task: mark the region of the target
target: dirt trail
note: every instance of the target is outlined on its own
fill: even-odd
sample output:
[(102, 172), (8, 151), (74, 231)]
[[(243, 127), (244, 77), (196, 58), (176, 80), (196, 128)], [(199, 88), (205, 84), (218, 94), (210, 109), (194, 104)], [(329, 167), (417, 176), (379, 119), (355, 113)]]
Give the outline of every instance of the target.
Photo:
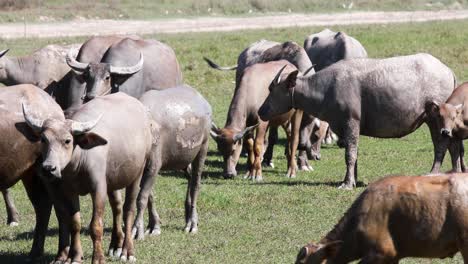
[(326, 14), (298, 14), (235, 18), (236, 17), (207, 17), (183, 19), (152, 20), (148, 21), (138, 20), (87, 20), (52, 23), (28, 24), (16, 23), (0, 24), (0, 38), (7, 39), (30, 37), (37, 37), (41, 38), (50, 37), (77, 36), (118, 34), (143, 34), (166, 33), (197, 32), (230, 31), (249, 29), (278, 28), (301, 26), (324, 26), (358, 24), (371, 24), (417, 22), (440, 20), (468, 19), (468, 10), (448, 10), (444, 11), (425, 11), (403, 12), (361, 12)]

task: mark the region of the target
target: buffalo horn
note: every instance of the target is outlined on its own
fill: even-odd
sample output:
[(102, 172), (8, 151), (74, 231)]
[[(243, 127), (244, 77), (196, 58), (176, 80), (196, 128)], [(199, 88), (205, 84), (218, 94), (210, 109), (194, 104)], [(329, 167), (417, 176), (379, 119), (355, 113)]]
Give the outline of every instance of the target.
[(110, 71), (112, 74), (123, 75), (130, 75), (135, 73), (141, 70), (144, 62), (143, 55), (140, 51), (140, 59), (138, 63), (132, 66), (119, 67), (117, 66), (110, 66)]
[(275, 84), (279, 84), (281, 80), (280, 77), (283, 71), (287, 66), (288, 65), (284, 65), (277, 74), (273, 80), (274, 85)]
[(6, 54), (9, 50), (10, 49), (6, 49), (1, 51), (0, 52), (0, 57), (1, 57)]
[(101, 114), (97, 119), (86, 122), (83, 122), (73, 121), (71, 125), (71, 133), (74, 135), (80, 135), (85, 133), (89, 131), (94, 128), (102, 117), (103, 115)]
[(74, 50), (71, 49), (67, 55), (66, 57), (66, 61), (69, 66), (70, 67), (77, 72), (81, 73), (87, 70), (89, 64), (87, 63), (78, 62), (75, 58), (75, 54)]
[(246, 128), (241, 132), (234, 135), (233, 140), (235, 142), (239, 141), (241, 139), (248, 133), (255, 129), (255, 128), (259, 126), (259, 123), (257, 123), (257, 124)]
[(33, 113), (31, 113), (27, 104), (23, 102), (22, 103), (22, 108), (24, 117), (26, 122), (36, 133), (40, 133), (42, 129), (43, 124), (43, 120), (36, 118)]

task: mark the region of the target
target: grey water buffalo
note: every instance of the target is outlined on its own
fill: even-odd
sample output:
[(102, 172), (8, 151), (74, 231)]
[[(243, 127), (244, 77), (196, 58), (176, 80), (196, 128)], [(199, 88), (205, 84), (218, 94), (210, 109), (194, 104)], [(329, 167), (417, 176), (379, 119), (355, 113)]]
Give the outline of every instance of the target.
[(329, 130), (329, 126), (327, 122), (318, 119), (306, 114), (302, 117), (301, 123), (299, 141), (298, 147), (299, 151), (298, 160), (298, 169), (306, 171), (313, 171), (313, 167), (309, 164), (308, 160), (320, 160), (321, 156), (320, 152), (322, 143), (326, 137)]
[[(313, 66), (304, 49), (295, 43), (290, 41), (282, 43), (273, 42), (265, 40), (261, 40), (252, 44), (241, 53), (238, 58), (238, 65), (231, 67), (222, 67), (206, 58), (205, 59), (211, 67), (222, 70), (236, 70), (236, 85), (235, 92), (242, 84), (243, 75), (248, 67), (258, 63), (263, 63), (281, 60), (287, 60), (301, 71), (305, 75), (310, 75), (314, 73)], [(296, 111), (292, 120), (292, 127), (291, 141), (289, 147), (290, 157), (287, 176), (291, 177), (295, 177), (297, 165), (295, 158), (296, 149), (299, 141), (299, 134), (300, 124), (303, 115), (301, 111)], [(224, 151), (228, 151), (238, 148), (231, 145), (235, 143), (227, 134), (235, 135), (232, 131), (225, 130), (222, 132), (226, 135), (217, 138), (219, 149), (223, 156), (227, 155)], [(273, 146), (277, 140), (277, 128), (274, 126), (270, 128), (270, 135), (268, 139), (269, 144), (264, 155), (264, 164), (272, 164), (271, 160), (272, 156)], [(250, 80), (250, 85), (255, 85), (254, 81)], [(220, 132), (216, 127), (214, 133)], [(237, 163), (237, 157), (232, 162)], [(225, 176), (232, 176), (227, 175), (225, 170)], [(247, 132), (242, 135), (248, 135)], [(228, 115), (233, 114), (228, 112)], [(302, 159), (308, 159), (303, 157)]]
[(361, 259), (360, 263), (398, 263), (401, 259), (409, 257), (426, 258), (442, 258), (453, 257), (457, 252), (461, 252), (464, 263), (468, 263), (468, 221), (466, 217), (468, 213), (468, 174), (440, 174), (432, 176), (390, 176), (374, 182), (358, 197), (333, 229), (317, 243), (310, 243), (301, 249), (297, 257), (296, 263), (318, 264), (323, 263), (348, 263)]
[(0, 190), (5, 190), (21, 180), (33, 205), (36, 216), (36, 221), (33, 239), (33, 244), (29, 255), (31, 259), (39, 258), (43, 253), (45, 237), (49, 219), (52, 204), (50, 202), (45, 188), (42, 184), (36, 172), (36, 162), (40, 157), (40, 140), (26, 123), (21, 110), (21, 103), (24, 102), (36, 109), (38, 116), (54, 118), (58, 120), (64, 120), (63, 112), (53, 99), (45, 91), (33, 85), (27, 84), (11, 86), (0, 88), (0, 113), (2, 122), (0, 122), (0, 129), (3, 139), (0, 144), (0, 185)]
[(311, 61), (315, 64), (314, 68), (317, 72), (340, 60), (358, 58), (367, 58), (367, 53), (365, 49), (359, 41), (343, 32), (334, 32), (328, 29), (326, 29), (318, 33), (313, 34), (306, 38), (304, 42), (304, 47)]
[[(24, 117), (28, 125), (41, 139), (42, 177), (52, 197), (59, 221), (59, 249), (55, 260), (64, 262), (68, 259), (81, 263), (83, 256), (80, 240), (81, 225), (79, 203), (79, 195), (91, 194), (93, 209), (90, 231), (93, 242), (93, 263), (105, 263), (102, 247), (104, 205), (108, 195), (113, 213), (114, 222), (111, 242), (109, 248), (109, 253), (125, 260), (135, 260), (133, 240), (131, 235), (141, 177), (150, 159), (152, 146), (151, 119), (147, 110), (138, 100), (123, 93), (118, 93), (97, 98), (82, 106), (68, 119), (44, 116), (39, 117), (35, 108), (27, 104), (23, 104)], [(116, 191), (126, 187), (126, 196), (122, 211), (122, 202)], [(124, 216), (125, 234), (122, 230), (122, 212)]]
[(304, 77), (298, 77), (298, 70), (284, 75), (280, 70), (270, 85), (270, 94), (259, 110), (260, 118), (266, 121), (288, 112), (293, 108), (301, 109), (308, 113), (328, 122), (331, 128), (339, 137), (338, 145), (345, 147), (345, 157), (347, 169), (341, 188), (352, 188), (356, 185), (357, 171), (357, 159), (359, 135), (363, 135), (381, 138), (391, 138), (402, 137), (414, 131), (425, 121), (429, 127), (435, 147), (440, 140), (440, 133), (437, 129), (434, 119), (425, 113), (425, 106), (431, 102), (445, 102), (456, 86), (456, 79), (452, 71), (439, 60), (428, 54), (417, 54), (408, 56), (395, 57), (386, 59), (364, 59), (344, 60), (336, 63), (310, 76)]
[[(139, 239), (144, 238), (144, 231), (143, 214), (157, 174), (161, 170), (185, 170), (188, 182), (185, 204), (185, 232), (196, 233), (198, 228), (197, 198), (199, 193), (201, 178), (208, 147), (212, 113), (210, 104), (194, 89), (186, 85), (176, 87), (160, 91), (153, 90), (144, 93), (140, 100), (149, 110), (153, 119), (153, 142), (152, 161), (145, 175), (151, 180), (144, 179), (138, 199), (137, 207), (138, 212), (134, 228), (134, 235)], [(150, 219), (149, 228), (149, 234), (160, 234), (160, 220), (158, 214), (154, 212), (156, 218)]]
[(462, 141), (468, 137), (468, 129), (465, 124), (468, 124), (468, 83), (465, 82), (456, 88), (444, 104), (435, 101), (431, 102), (427, 105), (428, 114), (436, 120), (436, 129), (441, 134), (442, 138), (436, 146), (435, 162), (431, 172), (439, 172), (442, 162), (448, 147), (452, 157), (452, 165), (456, 171), (466, 171), (466, 169), (463, 158), (464, 154), (464, 147)]
[[(67, 58), (68, 64), (77, 75), (81, 77), (81, 81), (85, 83), (84, 88), (75, 100), (81, 100), (82, 97), (85, 102), (94, 99), (95, 97), (120, 91), (137, 98), (139, 97), (146, 91), (154, 89), (159, 90), (176, 86), (182, 83), (182, 74), (177, 60), (174, 51), (167, 45), (155, 40), (146, 40), (127, 38), (121, 40), (111, 44), (105, 52), (99, 61), (85, 62), (76, 60), (71, 53)], [(76, 89), (75, 86), (70, 89)]]
[[(63, 89), (68, 79), (66, 76), (70, 70), (65, 60), (66, 54), (72, 49), (79, 49), (79, 44), (66, 45), (68, 46), (52, 45), (48, 45), (35, 51), (30, 55), (18, 57), (11, 57), (6, 55), (9, 50), (0, 51), (0, 83), (9, 86), (21, 84), (32, 84), (40, 88), (46, 90), (50, 95), (56, 93)], [(7, 214), (7, 223), (11, 226), (16, 226), (19, 220), (18, 213), (8, 190), (3, 190), (2, 193), (6, 204)]]
[[(288, 139), (291, 135), (288, 129), (288, 123), (294, 111), (289, 111), (280, 116), (276, 117), (268, 122), (261, 121), (257, 113), (259, 108), (268, 95), (268, 86), (278, 70), (286, 64), (287, 66), (286, 71), (293, 71), (297, 68), (285, 60), (254, 64), (246, 68), (241, 78), (241, 82), (239, 86), (235, 91), (233, 98), (230, 105), (225, 126), (221, 129), (213, 128), (211, 132), (211, 137), (217, 142), (218, 150), (222, 153), (224, 161), (223, 170), (225, 178), (231, 178), (237, 175), (236, 166), (239, 156), (241, 148), (240, 142), (243, 138), (247, 141), (248, 149), (248, 171), (247, 176), (257, 180), (262, 180), (261, 160), (263, 152), (263, 145), (267, 128), (281, 126), (287, 131)], [(256, 129), (256, 137), (253, 136), (254, 129)]]

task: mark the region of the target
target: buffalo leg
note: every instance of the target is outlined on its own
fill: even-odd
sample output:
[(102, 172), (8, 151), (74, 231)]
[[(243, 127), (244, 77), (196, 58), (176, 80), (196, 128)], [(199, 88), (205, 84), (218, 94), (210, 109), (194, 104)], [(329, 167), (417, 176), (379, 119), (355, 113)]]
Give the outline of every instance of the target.
[(141, 177), (138, 177), (131, 185), (126, 188), (126, 192), (124, 206), (124, 219), (125, 237), (121, 256), (121, 260), (125, 261), (128, 260), (132, 262), (136, 260), (135, 256), (133, 236), (132, 235), (132, 230), (134, 222), (136, 209), (136, 203), (137, 197), (139, 193), (140, 187), (140, 181)]
[(343, 182), (339, 188), (346, 189), (353, 189), (356, 185), (356, 181), (357, 177), (356, 170), (355, 165), (356, 167), (358, 149), (359, 133), (359, 122), (356, 120), (350, 120), (347, 127), (346, 126), (344, 135), (345, 151), (345, 157), (347, 169), (346, 170), (346, 174)]
[(70, 226), (71, 236), (71, 242), (70, 251), (68, 257), (71, 261), (71, 263), (81, 263), (83, 259), (83, 255), (81, 243), (80, 238), (81, 224), (81, 220), (79, 204), (79, 197), (80, 196), (76, 195), (69, 199), (70, 203), (67, 206), (69, 211), (69, 220), (71, 224)]
[(262, 163), (264, 166), (274, 168), (273, 157), (274, 145), (277, 144), (278, 140), (278, 128), (276, 127), (270, 127), (269, 130), (268, 138), (267, 143), (267, 147), (263, 156), (263, 160)]
[(13, 200), (10, 196), (9, 189), (6, 189), (2, 191), (2, 194), (5, 202), (7, 214), (7, 224), (10, 226), (17, 226), (19, 221), (18, 218), (18, 213), (13, 201)]
[(133, 232), (133, 237), (139, 240), (144, 238), (145, 233), (144, 228), (144, 220), (143, 222), (144, 211), (148, 205), (149, 210), (153, 211), (151, 214), (153, 219), (150, 218), (149, 226), (148, 232), (153, 235), (158, 235), (161, 233), (160, 222), (159, 216), (154, 206), (153, 195), (153, 187), (159, 172), (160, 166), (159, 161), (157, 157), (157, 151), (152, 151), (153, 153), (151, 158), (147, 162), (146, 167), (141, 180), (140, 188), (141, 188), (137, 198), (137, 214), (134, 224), (132, 234)]
[(52, 204), (48, 196), (47, 192), (42, 183), (37, 175), (30, 174), (22, 179), (25, 188), (28, 196), (33, 205), (36, 217), (36, 224), (34, 229), (33, 244), (29, 256), (30, 259), (34, 260), (42, 256), (44, 248), (45, 237), (48, 225), (52, 207)]
[(245, 140), (247, 143), (248, 154), (247, 163), (247, 172), (244, 178), (250, 179), (253, 175), (253, 165), (255, 160), (254, 149), (254, 140), (252, 136), (250, 135), (248, 135), (245, 139)]
[(434, 150), (434, 157), (433, 164), (431, 169), (431, 173), (438, 173), (442, 164), (444, 157), (449, 145), (449, 138), (442, 137), (434, 122), (427, 122), (428, 127), (429, 127), (433, 144)]
[(292, 118), (291, 127), (291, 136), (288, 143), (289, 143), (289, 148), (290, 150), (288, 160), (289, 158), (287, 177), (292, 178), (296, 177), (297, 170), (296, 155), (297, 148), (299, 143), (299, 139), (300, 127), (303, 115), (303, 111), (301, 110), (296, 110)]
[(308, 159), (307, 151), (305, 150), (301, 150), (299, 151), (298, 160), (298, 166), (299, 170), (308, 171), (313, 171), (313, 167), (309, 164)]
[(268, 127), (268, 123), (266, 122), (260, 122), (260, 125), (258, 126), (256, 136), (254, 142), (254, 153), (253, 172), (252, 179), (257, 181), (261, 181), (263, 180), (262, 175), (262, 166), (261, 162), (263, 151), (263, 149), (264, 145), (263, 145), (266, 133)]
[(96, 190), (91, 193), (93, 205), (93, 214), (90, 226), (91, 236), (93, 243), (93, 249), (92, 264), (98, 264), (105, 263), (105, 259), (102, 247), (103, 229), (103, 218), (105, 203), (107, 197), (106, 186), (97, 186)]
[(198, 230), (198, 223), (197, 200), (200, 188), (201, 178), (207, 154), (208, 148), (208, 140), (206, 139), (196, 157), (192, 163), (192, 176), (188, 183), (187, 194), (185, 204), (185, 215), (186, 221), (185, 232), (196, 233)]
[(113, 227), (112, 231), (111, 242), (109, 246), (108, 255), (112, 257), (120, 257), (122, 250), (123, 245), (124, 235), (122, 228), (122, 208), (123, 204), (121, 194), (119, 190), (115, 190), (117, 191), (108, 192), (109, 200), (111, 207), (113, 215)]
[(452, 172), (460, 172), (462, 171), (461, 167), (460, 146), (460, 140), (451, 140), (448, 147), (452, 162)]

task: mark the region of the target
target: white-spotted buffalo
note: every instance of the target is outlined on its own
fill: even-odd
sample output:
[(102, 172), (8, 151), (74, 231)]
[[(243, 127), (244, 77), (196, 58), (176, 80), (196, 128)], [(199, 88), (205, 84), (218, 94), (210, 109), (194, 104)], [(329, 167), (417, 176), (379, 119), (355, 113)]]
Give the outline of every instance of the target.
[(262, 120), (270, 120), (279, 115), (289, 112), (293, 108), (302, 109), (306, 112), (328, 122), (331, 128), (339, 137), (338, 145), (345, 147), (346, 175), (340, 188), (351, 188), (355, 187), (357, 175), (357, 159), (359, 135), (363, 135), (381, 138), (391, 138), (402, 137), (414, 131), (424, 122), (428, 124), (435, 146), (440, 139), (440, 134), (433, 119), (425, 113), (425, 106), (432, 101), (445, 102), (456, 86), (456, 79), (452, 71), (439, 60), (428, 54), (418, 54), (407, 56), (396, 57), (385, 59), (370, 59), (366, 58), (340, 61), (310, 76), (298, 77), (298, 70), (284, 75), (280, 70), (270, 85), (270, 94), (259, 110), (259, 114)]
[[(174, 51), (167, 45), (155, 40), (147, 40), (128, 38), (112, 43), (98, 61), (84, 62), (75, 60), (71, 53), (67, 61), (69, 65), (81, 79), (84, 84), (84, 91), (79, 86), (77, 90), (81, 90), (81, 94), (76, 95), (75, 101), (83, 98), (85, 102), (91, 100), (96, 97), (120, 91), (137, 98), (139, 97), (146, 91), (155, 89), (160, 90), (176, 86), (182, 83), (182, 74), (177, 60)], [(71, 89), (76, 89), (77, 87), (71, 87)]]
[(319, 71), (341, 60), (357, 58), (367, 58), (367, 53), (365, 49), (359, 41), (343, 32), (334, 32), (328, 29), (325, 29), (318, 33), (313, 34), (306, 38), (304, 42), (304, 47), (310, 59), (314, 64), (314, 70)]
[[(144, 236), (143, 214), (157, 174), (162, 170), (184, 170), (188, 179), (188, 184), (185, 203), (185, 217), (186, 223), (185, 232), (196, 233), (198, 229), (197, 199), (200, 187), (201, 176), (207, 153), (212, 114), (211, 107), (207, 101), (194, 89), (186, 85), (176, 87), (160, 91), (153, 90), (144, 93), (140, 100), (149, 110), (153, 119), (153, 148), (151, 156), (151, 162), (145, 174), (137, 203), (138, 213), (134, 228), (134, 235), (140, 239)], [(160, 222), (158, 214), (154, 211), (155, 219), (150, 218), (149, 229), (150, 234), (160, 234)]]
[[(45, 115), (40, 116), (35, 106), (27, 103), (23, 104), (24, 117), (27, 123), (42, 140), (42, 177), (53, 199), (59, 222), (59, 248), (56, 261), (82, 262), (83, 256), (79, 235), (81, 227), (79, 195), (91, 194), (93, 209), (90, 231), (93, 242), (93, 263), (104, 263), (105, 259), (102, 248), (103, 224), (103, 217), (105, 202), (108, 196), (111, 204), (114, 222), (111, 242), (109, 248), (110, 254), (125, 260), (135, 260), (135, 254), (131, 232), (136, 208), (136, 200), (140, 186), (140, 179), (149, 160), (153, 141), (151, 131), (151, 119), (147, 110), (138, 100), (122, 93), (100, 97), (83, 105), (68, 119)], [(123, 208), (125, 235), (122, 231), (122, 201), (115, 191), (126, 187), (126, 196)]]
[(43, 252), (45, 236), (49, 219), (51, 208), (51, 204), (45, 189), (36, 173), (36, 161), (40, 159), (41, 149), (40, 139), (28, 126), (23, 116), (22, 112), (21, 103), (23, 102), (35, 108), (38, 116), (44, 118), (48, 117), (64, 121), (65, 119), (62, 111), (52, 98), (43, 90), (33, 85), (25, 84), (16, 86), (2, 87), (0, 91), (0, 133), (4, 139), (0, 144), (0, 190), (5, 190), (21, 180), (32, 203), (36, 214), (36, 223), (32, 248), (30, 254), (31, 259), (39, 258)]
[(436, 128), (442, 138), (436, 146), (435, 161), (431, 172), (439, 172), (443, 160), (448, 147), (452, 157), (452, 165), (455, 171), (465, 171), (466, 169), (463, 158), (464, 154), (464, 147), (462, 141), (468, 137), (468, 127), (465, 125), (468, 124), (468, 83), (465, 82), (455, 89), (452, 95), (447, 100), (445, 103), (441, 103), (434, 101), (429, 103), (427, 107), (428, 114), (432, 116), (436, 121), (437, 126)]
[(409, 257), (426, 258), (442, 258), (453, 257), (457, 252), (461, 252), (464, 263), (468, 263), (468, 201), (468, 174), (440, 174), (432, 176), (390, 176), (372, 183), (354, 202), (341, 219), (330, 232), (317, 243), (310, 243), (301, 249), (296, 260), (296, 264), (348, 263), (361, 259), (359, 263), (368, 264), (398, 263), (401, 259)]

